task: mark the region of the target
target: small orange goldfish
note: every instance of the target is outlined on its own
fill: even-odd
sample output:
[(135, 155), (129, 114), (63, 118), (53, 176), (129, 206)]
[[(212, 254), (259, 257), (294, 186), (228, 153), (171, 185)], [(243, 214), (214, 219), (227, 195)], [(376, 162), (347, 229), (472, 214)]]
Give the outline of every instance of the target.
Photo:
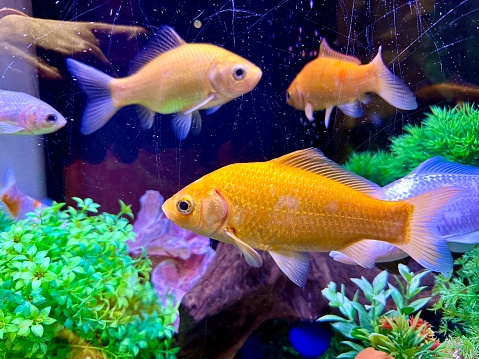
[(369, 101), (367, 93), (376, 93), (390, 104), (400, 109), (409, 110), (417, 108), (417, 103), (414, 95), (402, 81), (391, 73), (382, 60), (380, 46), (376, 56), (369, 64), (361, 65), (361, 61), (355, 57), (337, 52), (330, 48), (325, 39), (321, 40), (318, 58), (306, 64), (290, 85), (286, 93), (287, 103), (296, 109), (305, 111), (305, 114), (309, 121), (314, 121), (313, 111), (325, 110), (325, 126), (328, 127), (331, 113), (335, 105), (347, 115), (356, 118), (363, 115), (360, 102), (366, 103)]
[(0, 184), (0, 206), (3, 207), (12, 219), (19, 220), (25, 219), (27, 213), (32, 212), (39, 208), (46, 208), (47, 205), (23, 193), (16, 185), (15, 177), (12, 168), (7, 166), (2, 176)]
[(179, 139), (184, 139), (190, 131), (198, 133), (201, 128), (201, 117), (198, 110), (209, 109), (208, 113), (214, 112), (222, 105), (254, 89), (262, 76), (262, 71), (251, 62), (229, 51), (215, 45), (200, 43), (186, 43), (172, 28), (165, 26), (159, 29), (157, 36), (135, 60), (135, 72), (130, 76), (119, 79), (115, 79), (91, 67), (72, 59), (67, 59), (67, 66), (72, 75), (78, 79), (80, 87), (85, 91), (90, 101), (84, 110), (81, 133), (89, 134), (101, 128), (122, 107), (135, 104), (139, 106), (138, 111), (142, 128), (147, 129), (152, 127), (155, 113), (168, 114), (176, 114), (173, 119), (173, 129)]
[(391, 202), (383, 200), (384, 194), (380, 187), (328, 160), (318, 149), (307, 149), (294, 152), (266, 162), (232, 164), (204, 176), (186, 187), (165, 202), (162, 207), (165, 215), (179, 226), (205, 236), (237, 246), (249, 264), (255, 267), (262, 266), (262, 259), (255, 249), (268, 251), (280, 268), (294, 283), (303, 286), (306, 281), (309, 263), (307, 252), (338, 250), (352, 257), (364, 267), (374, 267), (375, 257), (374, 241), (361, 241), (368, 238), (390, 243), (404, 250), (423, 266), (439, 272), (451, 272), (453, 263), (451, 253), (438, 231), (436, 222), (443, 207), (463, 193), (458, 187), (440, 188), (403, 201)]

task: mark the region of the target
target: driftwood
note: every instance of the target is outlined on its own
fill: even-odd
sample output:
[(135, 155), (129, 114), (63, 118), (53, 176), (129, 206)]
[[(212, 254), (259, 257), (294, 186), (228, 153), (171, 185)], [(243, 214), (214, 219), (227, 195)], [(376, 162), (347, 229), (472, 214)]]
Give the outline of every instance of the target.
[[(250, 334), (264, 322), (271, 319), (283, 319), (293, 321), (302, 319), (312, 320), (331, 312), (326, 299), (322, 296), (321, 290), (334, 280), (338, 285), (342, 283), (346, 285), (348, 295), (352, 296), (357, 288), (349, 279), (364, 276), (370, 280), (380, 272), (380, 268), (367, 269), (357, 266), (345, 265), (334, 261), (325, 253), (310, 253), (311, 266), (305, 289), (300, 288), (287, 279), (267, 253), (262, 253), (264, 261), (263, 267), (256, 269), (248, 266), (236, 248), (229, 244), (219, 243), (215, 258), (200, 281), (183, 299), (179, 335), (179, 344), (182, 348), (178, 358), (233, 358)], [(410, 265), (413, 271), (421, 269), (412, 259)], [(432, 276), (425, 276), (424, 285), (432, 284)], [(427, 290), (424, 295), (431, 294)]]

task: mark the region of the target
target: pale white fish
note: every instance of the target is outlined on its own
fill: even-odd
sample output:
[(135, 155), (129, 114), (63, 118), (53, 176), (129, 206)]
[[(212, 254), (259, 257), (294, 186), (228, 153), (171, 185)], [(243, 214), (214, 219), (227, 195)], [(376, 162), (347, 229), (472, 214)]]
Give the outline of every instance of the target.
[[(451, 162), (442, 157), (438, 156), (425, 161), (408, 175), (384, 187), (386, 199), (392, 201), (398, 201), (413, 197), (434, 189), (451, 186), (457, 186), (469, 189), (467, 194), (448, 204), (444, 209), (437, 224), (439, 232), (443, 237), (451, 251), (461, 253), (472, 249), (474, 245), (479, 243), (479, 167), (472, 166)], [(376, 262), (389, 262), (407, 257), (406, 253), (400, 249), (388, 243), (377, 241), (371, 241), (375, 248)], [(348, 264), (358, 264), (352, 259), (339, 251), (331, 251), (330, 256), (337, 261)]]
[(65, 126), (67, 122), (63, 115), (51, 106), (37, 98), (25, 93), (12, 91), (0, 90), (0, 134), (29, 135), (37, 135), (48, 134), (56, 131)]

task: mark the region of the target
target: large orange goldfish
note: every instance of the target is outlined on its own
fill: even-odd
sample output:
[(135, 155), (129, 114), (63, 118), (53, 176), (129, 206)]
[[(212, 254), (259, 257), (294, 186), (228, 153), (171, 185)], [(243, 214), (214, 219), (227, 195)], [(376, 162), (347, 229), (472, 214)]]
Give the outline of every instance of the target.
[(222, 105), (254, 89), (262, 76), (262, 71), (249, 61), (229, 51), (215, 45), (200, 43), (186, 43), (172, 28), (165, 26), (159, 29), (157, 35), (142, 53), (135, 60), (135, 72), (130, 76), (119, 79), (115, 79), (91, 67), (72, 59), (67, 59), (67, 66), (72, 75), (78, 79), (80, 87), (85, 91), (90, 100), (84, 111), (81, 130), (83, 134), (89, 134), (99, 129), (121, 108), (128, 105), (139, 105), (138, 111), (142, 128), (147, 129), (152, 127), (155, 113), (168, 114), (176, 114), (173, 119), (173, 129), (179, 139), (184, 139), (190, 131), (198, 133), (201, 128), (201, 117), (198, 110), (209, 109), (210, 114)]
[(266, 162), (232, 164), (206, 175), (183, 189), (165, 202), (162, 207), (165, 215), (179, 226), (205, 236), (236, 245), (243, 254), (248, 264), (257, 267), (262, 266), (262, 259), (255, 249), (268, 251), (283, 272), (295, 283), (302, 286), (306, 281), (309, 262), (307, 252), (339, 250), (365, 267), (373, 267), (375, 259), (374, 241), (361, 241), (365, 239), (379, 240), (393, 244), (406, 252), (423, 266), (443, 273), (451, 271), (453, 263), (450, 251), (438, 231), (436, 222), (443, 207), (463, 193), (459, 188), (451, 187), (435, 190), (398, 202), (385, 201), (383, 191), (380, 187), (328, 160), (318, 149), (307, 149), (294, 152)]
[(381, 55), (381, 46), (376, 56), (369, 64), (361, 65), (361, 61), (356, 57), (340, 53), (330, 48), (325, 39), (321, 40), (318, 58), (306, 64), (290, 85), (286, 93), (287, 103), (297, 109), (305, 111), (305, 116), (311, 121), (315, 120), (312, 112), (325, 109), (325, 126), (328, 127), (331, 113), (335, 105), (347, 115), (357, 119), (363, 114), (360, 102), (367, 103), (368, 99), (367, 93), (376, 93), (390, 104), (400, 109), (409, 110), (417, 108), (417, 103), (414, 95), (404, 83), (390, 72), (383, 62)]

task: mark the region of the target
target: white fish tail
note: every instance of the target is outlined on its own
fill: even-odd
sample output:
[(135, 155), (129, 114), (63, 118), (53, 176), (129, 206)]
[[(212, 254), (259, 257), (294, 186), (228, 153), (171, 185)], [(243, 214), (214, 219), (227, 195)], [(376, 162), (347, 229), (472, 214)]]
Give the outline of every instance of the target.
[(387, 102), (397, 108), (405, 110), (412, 110), (417, 108), (417, 103), (414, 95), (404, 82), (394, 75), (390, 71), (383, 62), (381, 54), (381, 48), (380, 46), (378, 53), (369, 65), (375, 67), (378, 78), (377, 89), (374, 91)]
[(69, 71), (78, 81), (80, 87), (86, 94), (88, 98), (88, 102), (83, 113), (81, 132), (86, 135), (96, 131), (105, 125), (108, 121), (118, 110), (114, 105), (109, 86), (109, 84), (114, 78), (92, 67), (72, 59), (67, 59), (67, 66)]
[(428, 269), (445, 274), (450, 273), (453, 268), (453, 260), (449, 249), (445, 240), (440, 234), (438, 230), (437, 225), (443, 210), (450, 202), (456, 200), (466, 193), (464, 189), (457, 187), (444, 187), (427, 192), (412, 198), (401, 201), (414, 205), (414, 209), (409, 221), (404, 242), (396, 245), (407, 253), (420, 264)]

